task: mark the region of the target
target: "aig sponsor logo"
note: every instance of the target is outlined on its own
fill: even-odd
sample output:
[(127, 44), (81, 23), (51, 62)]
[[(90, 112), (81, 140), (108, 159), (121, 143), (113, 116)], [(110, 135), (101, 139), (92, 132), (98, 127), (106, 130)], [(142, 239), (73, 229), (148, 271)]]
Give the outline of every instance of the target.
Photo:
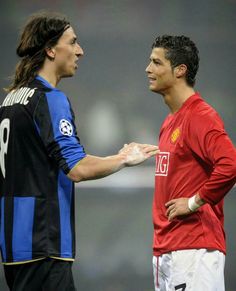
[(168, 174), (169, 163), (169, 159), (170, 153), (168, 152), (160, 152), (156, 159), (156, 169), (155, 176), (167, 176)]

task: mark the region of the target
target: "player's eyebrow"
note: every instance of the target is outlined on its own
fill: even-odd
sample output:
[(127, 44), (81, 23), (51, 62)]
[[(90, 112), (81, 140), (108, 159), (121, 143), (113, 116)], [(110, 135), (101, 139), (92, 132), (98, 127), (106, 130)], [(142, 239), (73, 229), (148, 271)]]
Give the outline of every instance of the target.
[(150, 57), (150, 61), (158, 62), (163, 63), (161, 60), (161, 59), (154, 57)]

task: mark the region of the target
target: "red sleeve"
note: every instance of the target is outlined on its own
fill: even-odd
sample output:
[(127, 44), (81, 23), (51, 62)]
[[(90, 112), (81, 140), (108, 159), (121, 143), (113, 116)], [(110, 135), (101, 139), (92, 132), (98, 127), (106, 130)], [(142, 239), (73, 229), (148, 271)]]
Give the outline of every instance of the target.
[(202, 160), (202, 164), (212, 169), (211, 175), (207, 181), (199, 190), (199, 194), (202, 199), (211, 204), (216, 204), (223, 198), (236, 182), (236, 150), (233, 144), (224, 129), (223, 123), (217, 113), (211, 109), (211, 110), (197, 114), (192, 116), (190, 122), (189, 133), (191, 137), (189, 140), (189, 146), (196, 156)]

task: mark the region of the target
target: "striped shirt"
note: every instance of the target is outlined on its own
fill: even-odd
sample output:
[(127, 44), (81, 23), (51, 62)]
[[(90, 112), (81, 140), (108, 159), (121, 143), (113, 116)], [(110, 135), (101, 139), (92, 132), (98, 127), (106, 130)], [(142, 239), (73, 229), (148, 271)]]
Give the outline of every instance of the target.
[(9, 93), (4, 100), (0, 108), (0, 246), (3, 263), (19, 263), (47, 257), (53, 257), (70, 260), (74, 258), (75, 254), (74, 198), (74, 183), (65, 176), (78, 162), (86, 156), (84, 149), (78, 137), (74, 121), (74, 115), (68, 98), (59, 89), (52, 87), (43, 77), (38, 76), (29, 85)]

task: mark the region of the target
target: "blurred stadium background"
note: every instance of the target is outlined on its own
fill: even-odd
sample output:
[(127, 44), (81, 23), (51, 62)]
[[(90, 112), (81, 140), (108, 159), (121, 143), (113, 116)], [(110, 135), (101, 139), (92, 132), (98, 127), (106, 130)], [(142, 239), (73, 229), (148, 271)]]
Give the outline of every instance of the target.
[[(156, 143), (158, 132), (162, 122), (168, 111), (160, 96), (149, 92), (145, 69), (148, 63), (153, 39), (160, 34), (184, 34), (190, 36), (196, 43), (200, 51), (200, 66), (196, 88), (203, 96), (221, 115), (225, 123), (226, 129), (236, 144), (235, 120), (236, 98), (235, 94), (236, 58), (236, 39), (235, 35), (236, 21), (236, 0), (205, 0), (193, 1), (183, 0), (175, 1), (153, 0), (144, 1), (140, 0), (77, 0), (72, 1), (52, 0), (42, 1), (36, 0), (0, 1), (0, 36), (1, 40), (0, 79), (1, 88), (9, 84), (8, 77), (13, 73), (17, 59), (15, 51), (19, 31), (28, 15), (41, 9), (48, 9), (67, 14), (78, 35), (79, 41), (85, 53), (79, 64), (79, 69), (75, 77), (61, 82), (60, 87), (69, 97), (73, 105), (80, 138), (88, 153), (98, 155), (106, 155), (116, 153), (123, 144), (132, 141), (151, 143)], [(83, 182), (76, 187), (77, 260), (74, 264), (74, 275), (78, 289), (84, 291), (153, 291), (152, 266), (151, 267), (152, 222), (151, 214), (154, 177), (154, 159), (136, 168), (131, 168), (100, 181)], [(226, 291), (236, 291), (235, 271), (236, 267), (236, 236), (235, 219), (236, 191), (235, 187), (225, 199), (225, 226), (227, 237), (228, 254), (226, 260)], [(7, 290), (4, 279), (2, 267), (0, 270), (0, 291)], [(2, 90), (1, 100), (5, 94)]]

